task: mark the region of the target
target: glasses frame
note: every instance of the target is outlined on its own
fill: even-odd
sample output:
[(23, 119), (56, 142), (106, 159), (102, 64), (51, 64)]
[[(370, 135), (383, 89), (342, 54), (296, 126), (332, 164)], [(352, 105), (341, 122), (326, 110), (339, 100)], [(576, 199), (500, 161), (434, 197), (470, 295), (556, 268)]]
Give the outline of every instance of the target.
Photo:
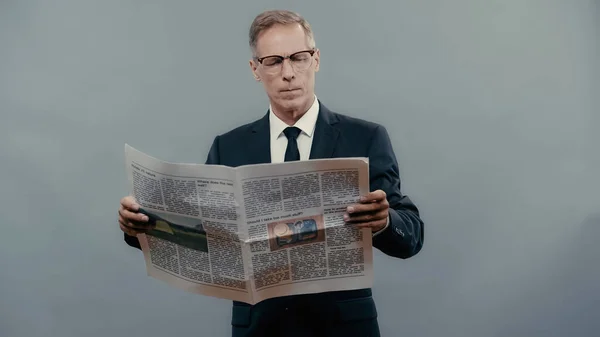
[[(316, 49), (314, 48), (311, 49), (303, 50), (295, 52), (287, 56), (275, 55), (268, 55), (263, 57), (257, 58), (256, 59), (262, 66), (263, 64), (263, 60), (267, 58), (273, 57), (277, 57), (282, 60), (281, 61), (281, 62), (275, 69), (279, 68), (280, 71), (283, 64), (283, 63), (286, 59), (290, 59), (296, 55), (302, 53), (306, 53), (307, 51), (310, 55), (311, 59), (311, 64), (312, 64), (314, 53), (315, 55)], [(295, 71), (296, 70), (292, 62), (291, 64)]]

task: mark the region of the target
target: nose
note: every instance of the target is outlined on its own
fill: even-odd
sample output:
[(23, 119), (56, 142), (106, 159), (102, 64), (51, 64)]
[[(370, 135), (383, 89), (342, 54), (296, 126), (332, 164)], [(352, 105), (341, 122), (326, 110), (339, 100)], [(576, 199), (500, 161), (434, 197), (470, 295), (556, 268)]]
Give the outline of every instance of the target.
[(284, 80), (288, 81), (292, 80), (295, 76), (294, 70), (289, 59), (287, 59), (283, 61), (282, 66), (282, 75)]

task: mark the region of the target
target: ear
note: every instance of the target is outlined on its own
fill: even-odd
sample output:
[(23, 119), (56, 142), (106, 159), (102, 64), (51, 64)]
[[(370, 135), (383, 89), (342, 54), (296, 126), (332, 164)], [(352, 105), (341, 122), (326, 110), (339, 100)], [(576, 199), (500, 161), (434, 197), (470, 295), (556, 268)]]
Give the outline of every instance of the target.
[(319, 71), (320, 63), (320, 50), (318, 49), (316, 49), (316, 51), (314, 55), (315, 65), (315, 72), (317, 72)]
[(249, 65), (251, 69), (252, 74), (256, 81), (261, 81), (260, 76), (257, 69), (258, 68), (256, 63), (255, 61), (251, 59), (249, 62)]

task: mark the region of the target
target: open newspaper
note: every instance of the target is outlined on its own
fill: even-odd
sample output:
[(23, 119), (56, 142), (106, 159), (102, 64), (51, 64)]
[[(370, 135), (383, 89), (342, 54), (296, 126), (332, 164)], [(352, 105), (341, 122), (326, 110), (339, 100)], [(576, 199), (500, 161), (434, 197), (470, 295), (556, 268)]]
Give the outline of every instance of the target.
[(149, 156), (125, 144), (126, 167), (131, 194), (150, 218), (154, 228), (146, 234), (138, 235), (149, 276), (190, 292), (253, 304), (269, 298), (290, 295), (365, 288), (372, 287), (372, 244), (370, 229), (360, 229), (344, 222), (343, 215), (347, 206), (358, 201), (359, 197), (369, 192), (368, 158), (327, 159), (241, 166), (236, 168), (216, 165), (168, 163)]

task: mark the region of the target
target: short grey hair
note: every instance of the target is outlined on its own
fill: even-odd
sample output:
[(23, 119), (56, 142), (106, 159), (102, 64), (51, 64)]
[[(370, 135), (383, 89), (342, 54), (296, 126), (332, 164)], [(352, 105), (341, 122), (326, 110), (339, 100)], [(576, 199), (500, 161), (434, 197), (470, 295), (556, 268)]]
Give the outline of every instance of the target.
[(310, 49), (315, 47), (315, 41), (313, 32), (310, 24), (302, 16), (295, 12), (287, 10), (269, 10), (261, 13), (255, 17), (250, 27), (249, 34), (249, 43), (253, 56), (256, 56), (256, 47), (258, 39), (261, 33), (276, 25), (289, 25), (298, 24), (304, 29)]

